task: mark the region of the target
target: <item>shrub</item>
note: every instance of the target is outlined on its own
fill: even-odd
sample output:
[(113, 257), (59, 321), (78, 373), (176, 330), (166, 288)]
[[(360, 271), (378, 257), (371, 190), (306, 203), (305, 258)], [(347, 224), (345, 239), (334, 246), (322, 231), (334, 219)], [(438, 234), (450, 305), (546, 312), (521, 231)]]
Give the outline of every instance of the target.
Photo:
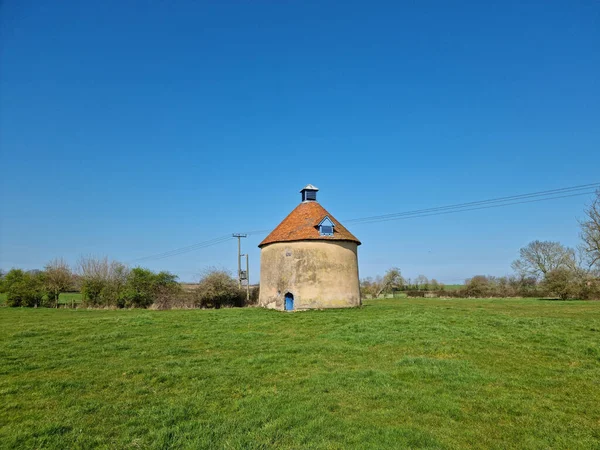
[(149, 270), (138, 267), (131, 270), (128, 275), (125, 288), (122, 296), (125, 307), (135, 307), (148, 308), (160, 295), (161, 301), (164, 304), (169, 296), (175, 296), (180, 289), (176, 276), (167, 272), (160, 272), (156, 274)]
[(372, 277), (368, 277), (360, 280), (360, 290), (361, 298), (372, 298), (376, 296), (380, 288), (382, 281), (381, 277), (377, 277), (376, 279), (370, 278)]
[(415, 291), (407, 291), (406, 295), (407, 295), (408, 298), (424, 298), (426, 293), (426, 291), (421, 291), (417, 290)]
[(600, 300), (600, 279), (592, 276), (586, 276), (582, 281), (582, 285), (580, 294), (582, 299), (593, 299)]
[(543, 282), (543, 285), (549, 295), (554, 295), (564, 300), (569, 299), (581, 297), (581, 290), (582, 284), (580, 279), (575, 271), (564, 268), (558, 268), (547, 273)]
[(122, 307), (126, 304), (123, 298), (123, 293), (127, 280), (129, 269), (121, 263), (114, 261), (109, 262), (107, 258), (100, 259), (88, 257), (80, 259), (79, 266), (80, 275), (79, 273), (78, 281), (85, 304), (89, 306)]
[(160, 288), (156, 293), (152, 304), (149, 309), (164, 310), (176, 308), (183, 309), (190, 309), (196, 307), (195, 296), (193, 292), (186, 291), (178, 285), (178, 289), (174, 291), (170, 289), (166, 290)]
[(157, 301), (161, 304), (157, 308), (163, 309), (174, 303), (173, 299), (179, 295), (181, 289), (176, 276), (167, 272), (154, 273), (150, 270), (138, 267), (131, 270), (121, 263), (114, 261), (109, 262), (106, 258), (102, 259), (92, 258), (85, 258), (80, 261), (80, 275), (78, 279), (85, 304), (94, 307), (115, 307), (119, 308), (128, 307), (147, 308)]
[(464, 288), (465, 295), (469, 297), (485, 297), (490, 295), (490, 283), (487, 277), (481, 275), (477, 275), (467, 281)]
[(68, 291), (73, 285), (73, 278), (70, 267), (68, 265), (61, 257), (60, 259), (56, 259), (48, 263), (45, 268), (44, 285), (48, 293), (49, 299), (54, 302), (54, 306), (58, 308), (59, 293)]
[(2, 283), (2, 289), (7, 295), (7, 305), (14, 307), (22, 306), (27, 307), (34, 307), (41, 306), (47, 298), (44, 288), (44, 276), (43, 272), (25, 272), (20, 269), (11, 269), (4, 277)]
[(561, 269), (563, 268), (549, 272), (542, 283), (548, 295), (556, 296), (564, 300), (569, 299), (600, 299), (600, 279), (592, 272), (580, 268), (576, 269)]
[(243, 291), (239, 289), (237, 281), (232, 277), (230, 273), (224, 270), (209, 269), (202, 277), (195, 291), (196, 305), (205, 308), (213, 307), (218, 308), (225, 306), (244, 306), (244, 295)]

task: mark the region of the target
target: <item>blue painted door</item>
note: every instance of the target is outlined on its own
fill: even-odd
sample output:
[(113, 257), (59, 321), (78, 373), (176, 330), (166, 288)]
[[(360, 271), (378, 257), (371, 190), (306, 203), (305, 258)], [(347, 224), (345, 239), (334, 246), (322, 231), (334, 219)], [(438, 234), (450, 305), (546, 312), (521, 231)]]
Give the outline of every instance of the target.
[(290, 311), (294, 309), (294, 299), (292, 294), (288, 293), (285, 296), (285, 309), (286, 311)]

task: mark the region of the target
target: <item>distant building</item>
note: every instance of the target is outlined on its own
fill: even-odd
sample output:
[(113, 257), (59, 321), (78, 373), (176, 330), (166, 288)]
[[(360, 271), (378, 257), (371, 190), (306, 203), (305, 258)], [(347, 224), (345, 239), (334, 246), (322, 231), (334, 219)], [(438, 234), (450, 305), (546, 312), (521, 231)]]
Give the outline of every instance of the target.
[(318, 189), (310, 184), (301, 190), (302, 201), (259, 245), (261, 250), (260, 291), (259, 306), (282, 310), (299, 310), (329, 308), (353, 307), (361, 304), (360, 296), (357, 251), (360, 241), (319, 204), (316, 198)]

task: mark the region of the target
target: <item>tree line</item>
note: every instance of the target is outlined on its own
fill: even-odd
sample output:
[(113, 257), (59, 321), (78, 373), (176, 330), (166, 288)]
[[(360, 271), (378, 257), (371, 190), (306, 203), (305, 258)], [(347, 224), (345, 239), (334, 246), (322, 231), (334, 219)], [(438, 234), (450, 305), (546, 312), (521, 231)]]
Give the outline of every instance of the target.
[[(182, 308), (218, 308), (228, 306), (244, 306), (248, 303), (246, 299), (246, 292), (238, 287), (238, 283), (227, 270), (209, 269), (202, 275), (199, 283), (191, 290), (185, 290), (177, 280), (177, 276), (165, 271), (156, 272), (140, 267), (129, 268), (124, 264), (104, 258), (86, 257), (79, 261), (75, 271), (62, 259), (51, 260), (42, 270), (24, 271), (20, 269), (13, 269), (5, 274), (0, 274), (0, 292), (6, 294), (6, 302), (8, 306), (35, 307), (42, 306), (59, 308), (59, 294), (69, 292), (80, 292), (82, 297), (82, 306), (100, 308), (153, 308), (157, 309)], [(251, 302), (257, 299), (258, 292), (254, 288), (251, 298)]]
[[(85, 257), (80, 259), (74, 270), (62, 259), (53, 259), (41, 270), (25, 271), (15, 268), (6, 273), (0, 272), (0, 293), (5, 293), (7, 306), (37, 307), (41, 306), (58, 307), (60, 294), (67, 292), (82, 292), (83, 306), (109, 308), (218, 308), (226, 306), (243, 306), (257, 303), (258, 288), (253, 289), (250, 301), (246, 301), (245, 291), (239, 288), (237, 281), (226, 270), (209, 269), (202, 276), (198, 285), (192, 290), (183, 289), (175, 275), (165, 271), (156, 272), (140, 267), (131, 268), (117, 261), (110, 261), (106, 258)], [(558, 242), (535, 240), (519, 250), (519, 258), (512, 263), (513, 274), (502, 277), (478, 275), (466, 280), (465, 285), (451, 290), (436, 280), (420, 275), (413, 280), (404, 279), (399, 268), (391, 268), (383, 276), (361, 279), (361, 294), (365, 297), (377, 297), (402, 290), (412, 296), (425, 296), (429, 293), (440, 296), (465, 297), (537, 297), (552, 296), (560, 298), (600, 299), (600, 190), (591, 205), (585, 209), (585, 218), (579, 222), (581, 243), (577, 248), (569, 248)]]
[(429, 293), (437, 296), (460, 297), (557, 297), (563, 299), (600, 299), (600, 191), (598, 191), (591, 205), (584, 210), (585, 216), (580, 222), (580, 244), (575, 248), (566, 247), (559, 242), (535, 240), (519, 250), (519, 257), (510, 265), (515, 273), (502, 277), (478, 275), (466, 280), (465, 285), (458, 289), (448, 290), (445, 286), (434, 279), (430, 280), (424, 275), (420, 275), (414, 280), (404, 280), (399, 268), (394, 267), (388, 270), (385, 275), (361, 280), (361, 292), (364, 297), (376, 297), (404, 290), (409, 296), (425, 296)]

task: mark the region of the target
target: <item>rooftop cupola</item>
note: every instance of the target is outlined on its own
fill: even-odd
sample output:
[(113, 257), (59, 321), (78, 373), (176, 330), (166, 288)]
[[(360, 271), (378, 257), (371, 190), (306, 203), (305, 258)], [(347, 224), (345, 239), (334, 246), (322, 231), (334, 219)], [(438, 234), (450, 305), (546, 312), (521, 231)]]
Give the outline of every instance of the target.
[(319, 189), (316, 187), (310, 184), (306, 186), (300, 191), (302, 196), (302, 202), (311, 201), (316, 201), (316, 196)]

